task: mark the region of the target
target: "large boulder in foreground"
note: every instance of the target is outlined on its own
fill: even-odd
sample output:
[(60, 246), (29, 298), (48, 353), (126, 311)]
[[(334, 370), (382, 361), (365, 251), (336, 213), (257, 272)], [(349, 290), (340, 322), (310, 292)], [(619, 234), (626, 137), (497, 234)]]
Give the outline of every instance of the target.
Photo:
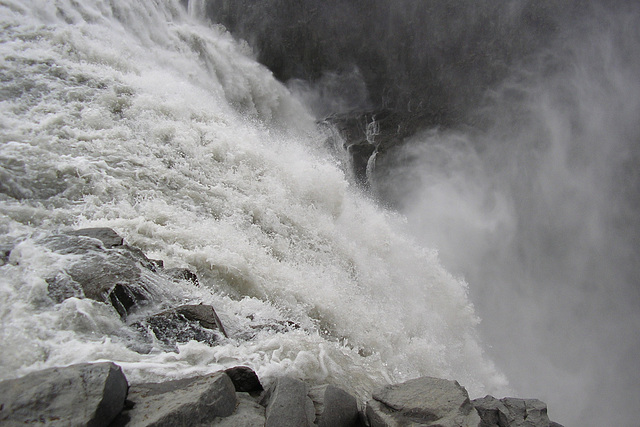
[(112, 426), (122, 426), (139, 427), (143, 426), (168, 427), (195, 426), (212, 422), (219, 417), (227, 417), (234, 413), (238, 402), (234, 386), (229, 377), (223, 372), (217, 372), (212, 374), (203, 376), (159, 383), (149, 383), (134, 385), (129, 390), (128, 400), (134, 406), (123, 411), (121, 415), (115, 420)]
[(14, 426), (21, 425), (82, 426), (98, 427), (107, 426), (119, 414), (123, 407), (127, 393), (127, 381), (119, 366), (110, 362), (91, 364), (79, 364), (61, 368), (52, 368), (30, 374), (21, 378), (0, 382), (0, 425)]
[(479, 427), (481, 422), (480, 417), (471, 403), (467, 392), (458, 382), (429, 377), (422, 377), (399, 384), (386, 386), (373, 394), (373, 398), (367, 404), (366, 414), (372, 427), (419, 426), (458, 427)]

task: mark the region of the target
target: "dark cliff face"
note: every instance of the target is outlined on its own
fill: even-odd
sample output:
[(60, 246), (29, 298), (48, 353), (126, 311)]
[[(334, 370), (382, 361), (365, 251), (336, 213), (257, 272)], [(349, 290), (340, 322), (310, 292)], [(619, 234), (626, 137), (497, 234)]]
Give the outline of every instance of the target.
[(320, 82), (327, 73), (350, 74), (356, 71), (366, 86), (368, 99), (353, 108), (392, 112), (405, 116), (409, 134), (417, 126), (441, 125), (450, 127), (463, 121), (471, 107), (478, 103), (487, 88), (504, 78), (512, 65), (548, 44), (556, 35), (565, 18), (575, 14), (577, 8), (564, 1), (541, 1), (439, 0), (426, 2), (418, 0), (378, 0), (362, 1), (340, 0), (268, 0), (258, 2), (254, 0), (211, 0), (207, 6), (207, 12), (212, 21), (222, 23), (233, 33), (249, 42), (257, 53), (259, 61), (265, 65), (283, 82), (299, 78), (309, 83)]

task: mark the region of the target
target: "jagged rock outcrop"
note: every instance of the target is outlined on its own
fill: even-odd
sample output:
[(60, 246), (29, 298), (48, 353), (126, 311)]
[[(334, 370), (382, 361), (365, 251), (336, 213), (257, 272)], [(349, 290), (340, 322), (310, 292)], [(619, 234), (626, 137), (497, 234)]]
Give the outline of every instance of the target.
[(80, 364), (62, 368), (52, 368), (32, 373), (21, 378), (0, 382), (0, 424), (4, 426), (33, 425), (88, 426), (94, 427), (107, 426), (122, 411), (128, 387), (127, 381), (120, 367), (110, 362), (92, 364)]
[(366, 414), (372, 427), (415, 426), (461, 427), (479, 427), (481, 419), (471, 403), (466, 390), (455, 381), (429, 377), (422, 377), (399, 384), (387, 386), (373, 393), (373, 397), (367, 404)]

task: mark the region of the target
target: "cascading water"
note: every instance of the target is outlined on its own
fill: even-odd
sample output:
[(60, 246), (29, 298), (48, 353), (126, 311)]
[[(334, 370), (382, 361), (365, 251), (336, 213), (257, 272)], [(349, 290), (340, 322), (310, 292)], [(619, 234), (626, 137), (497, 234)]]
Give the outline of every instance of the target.
[[(434, 251), (422, 248), (400, 231), (404, 219), (375, 205), (350, 184), (336, 161), (324, 150), (325, 135), (296, 100), (223, 29), (198, 23), (178, 0), (158, 2), (92, 0), (79, 3), (74, 1), (0, 0), (0, 74), (0, 244), (12, 248), (9, 259), (0, 267), (0, 379), (13, 378), (41, 368), (87, 361), (111, 360), (121, 365), (132, 382), (174, 379), (240, 364), (252, 367), (263, 378), (286, 373), (310, 380), (335, 382), (363, 397), (376, 385), (426, 375), (455, 378), (475, 396), (485, 393), (504, 394), (507, 382), (484, 355), (475, 331), (478, 321), (467, 295), (467, 284), (442, 268)], [(72, 260), (38, 245), (40, 236), (91, 226), (112, 227), (132, 245), (169, 266), (186, 266), (198, 272), (202, 287), (181, 283), (162, 291), (171, 300), (213, 304), (231, 336), (212, 348), (196, 341), (179, 345), (177, 353), (156, 348), (145, 355), (135, 351), (125, 325), (111, 307), (93, 300), (72, 298), (56, 304), (48, 297), (46, 277)]]

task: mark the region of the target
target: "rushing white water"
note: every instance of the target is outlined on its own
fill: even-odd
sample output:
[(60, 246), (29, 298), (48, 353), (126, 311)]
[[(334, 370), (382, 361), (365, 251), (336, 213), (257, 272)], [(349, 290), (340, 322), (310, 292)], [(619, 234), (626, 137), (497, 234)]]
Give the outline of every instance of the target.
[[(379, 208), (351, 186), (336, 161), (325, 152), (325, 136), (283, 86), (221, 28), (208, 27), (190, 16), (178, 0), (158, 2), (93, 0), (85, 1), (1, 0), (0, 5), (1, 100), (0, 105), (0, 243), (14, 246), (9, 261), (0, 267), (0, 378), (13, 378), (37, 369), (86, 361), (111, 360), (122, 365), (131, 382), (177, 378), (241, 364), (254, 368), (264, 379), (286, 373), (310, 380), (335, 382), (364, 397), (376, 385), (423, 375), (456, 378), (474, 395), (504, 391), (507, 381), (484, 355), (476, 334), (477, 318), (467, 295), (467, 285), (441, 267), (435, 252), (420, 247), (400, 231), (403, 219)], [(193, 341), (179, 346), (179, 352), (154, 351), (143, 355), (131, 350), (125, 326), (111, 307), (91, 300), (71, 298), (57, 305), (48, 298), (45, 278), (68, 260), (37, 245), (39, 235), (90, 226), (112, 227), (132, 245), (169, 266), (186, 266), (198, 272), (202, 287), (183, 283), (166, 290), (175, 301), (202, 302), (214, 305), (231, 336), (213, 348)]]

